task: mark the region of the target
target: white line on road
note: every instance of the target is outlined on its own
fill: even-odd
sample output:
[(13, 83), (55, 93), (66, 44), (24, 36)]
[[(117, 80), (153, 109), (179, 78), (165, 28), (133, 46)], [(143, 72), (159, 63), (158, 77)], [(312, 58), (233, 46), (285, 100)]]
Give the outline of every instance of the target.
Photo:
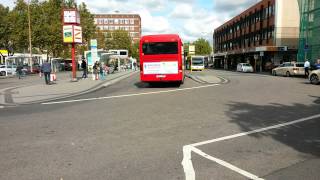
[(195, 173), (192, 162), (191, 157), (191, 153), (192, 151), (198, 154), (219, 164), (234, 171), (247, 177), (251, 176), (256, 178), (250, 178), (253, 179), (259, 179), (259, 177), (232, 165), (220, 159), (211, 156), (203, 152), (197, 148), (195, 147), (208, 144), (221, 141), (227, 140), (244, 136), (255, 133), (259, 133), (261, 132), (279, 128), (310, 120), (317, 119), (315, 118), (320, 118), (320, 114), (316, 114), (316, 115), (311, 116), (292, 121), (271, 126), (246, 132), (236, 134), (205, 141), (184, 146), (183, 149), (183, 158), (182, 165), (184, 169), (185, 175), (186, 180), (195, 180)]
[(100, 100), (107, 99), (120, 98), (127, 97), (138, 96), (145, 95), (156, 94), (167, 93), (180, 91), (184, 91), (196, 89), (206, 88), (215, 86), (219, 86), (221, 84), (213, 84), (209, 85), (201, 86), (186, 88), (177, 89), (162, 91), (158, 91), (142, 93), (128, 94), (124, 95), (112, 96), (100, 97), (96, 98), (80, 99), (75, 100), (61, 101), (57, 101), (53, 102), (41, 103), (44, 105), (60, 104), (67, 103), (77, 102), (88, 101)]
[(201, 142), (192, 144), (189, 144), (194, 147), (203, 145), (208, 144), (215, 142), (222, 141), (239, 137), (255, 133), (257, 133), (265, 131), (282, 127), (298, 123), (314, 119), (319, 118), (320, 118), (320, 114), (319, 114), (303, 118), (296, 120), (285, 123), (275, 125), (263, 128), (250, 131), (236, 134), (228, 136), (218, 138)]

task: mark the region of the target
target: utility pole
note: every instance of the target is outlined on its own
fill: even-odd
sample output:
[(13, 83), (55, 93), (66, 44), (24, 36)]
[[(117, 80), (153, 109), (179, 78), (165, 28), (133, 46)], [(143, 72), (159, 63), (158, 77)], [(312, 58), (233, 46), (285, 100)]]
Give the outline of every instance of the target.
[(28, 18), (29, 34), (29, 42), (30, 58), (30, 71), (33, 72), (33, 68), (32, 65), (33, 67), (32, 63), (33, 65), (32, 58), (32, 49), (31, 34), (31, 25), (30, 10), (30, 0), (28, 0), (28, 7), (27, 5), (28, 9)]

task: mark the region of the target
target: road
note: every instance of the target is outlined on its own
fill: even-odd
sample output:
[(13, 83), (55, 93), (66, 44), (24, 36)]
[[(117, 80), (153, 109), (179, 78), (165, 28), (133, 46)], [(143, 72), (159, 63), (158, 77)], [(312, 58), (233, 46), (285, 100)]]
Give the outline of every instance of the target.
[[(0, 179), (7, 180), (18, 179), (33, 180), (48, 179), (67, 180), (71, 179), (118, 180), (128, 179), (133, 180), (181, 180), (190, 177), (190, 172), (194, 171), (196, 180), (237, 179), (249, 179), (250, 175), (264, 179), (318, 179), (320, 175), (320, 87), (308, 84), (306, 79), (298, 78), (290, 78), (212, 70), (201, 72), (194, 72), (193, 75), (218, 76), (227, 79), (229, 83), (221, 84), (207, 84), (199, 83), (187, 78), (183, 86), (165, 85), (149, 86), (140, 82), (137, 74), (109, 87), (88, 94), (59, 101), (0, 109)], [(191, 156), (192, 169), (188, 169), (186, 163), (181, 164), (183, 159), (188, 159), (183, 151), (184, 147), (192, 149)], [(219, 137), (227, 137), (219, 141)], [(250, 132), (261, 129), (257, 132)]]

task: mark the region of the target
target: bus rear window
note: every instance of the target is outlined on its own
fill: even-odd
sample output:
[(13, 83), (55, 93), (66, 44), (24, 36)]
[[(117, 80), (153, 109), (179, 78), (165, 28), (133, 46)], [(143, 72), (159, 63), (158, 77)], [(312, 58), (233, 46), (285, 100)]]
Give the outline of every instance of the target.
[(151, 55), (168, 54), (177, 54), (178, 52), (178, 43), (176, 42), (153, 42), (151, 43), (144, 43), (142, 47), (143, 53), (146, 55)]

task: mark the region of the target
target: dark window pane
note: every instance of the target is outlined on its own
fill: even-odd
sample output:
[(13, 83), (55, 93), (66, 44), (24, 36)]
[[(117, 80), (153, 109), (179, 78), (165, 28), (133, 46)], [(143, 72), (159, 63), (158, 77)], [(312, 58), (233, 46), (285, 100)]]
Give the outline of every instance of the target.
[(142, 48), (145, 55), (149, 55), (166, 54), (177, 54), (178, 52), (178, 43), (176, 42), (155, 42), (151, 43), (144, 43)]

